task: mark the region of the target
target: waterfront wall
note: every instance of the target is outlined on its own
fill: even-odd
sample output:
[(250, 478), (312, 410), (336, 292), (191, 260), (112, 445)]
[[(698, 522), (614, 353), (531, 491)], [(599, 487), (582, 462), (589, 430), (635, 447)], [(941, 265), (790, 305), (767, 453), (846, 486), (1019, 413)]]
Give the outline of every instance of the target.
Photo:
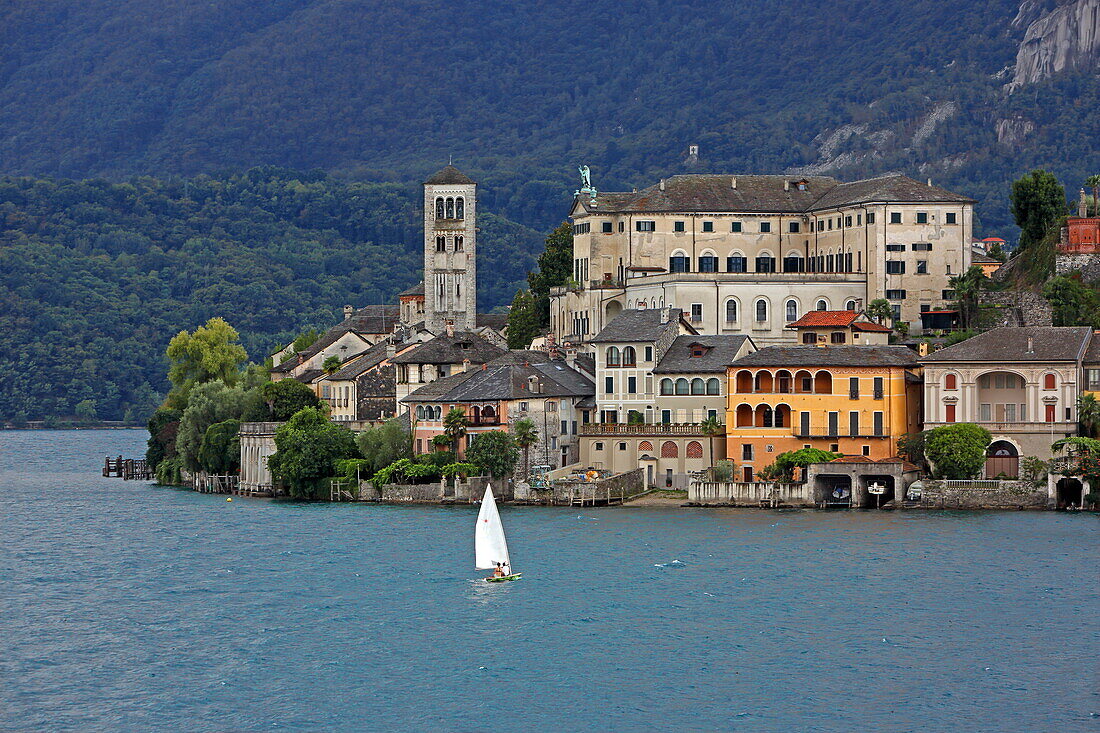
[(1021, 480), (976, 480), (972, 481), (926, 480), (922, 482), (922, 492), (921, 507), (950, 509), (1048, 509), (1050, 499), (1046, 485), (1037, 486), (1033, 482)]
[(688, 504), (706, 506), (814, 506), (812, 489), (808, 483), (742, 482), (692, 482), (688, 489)]

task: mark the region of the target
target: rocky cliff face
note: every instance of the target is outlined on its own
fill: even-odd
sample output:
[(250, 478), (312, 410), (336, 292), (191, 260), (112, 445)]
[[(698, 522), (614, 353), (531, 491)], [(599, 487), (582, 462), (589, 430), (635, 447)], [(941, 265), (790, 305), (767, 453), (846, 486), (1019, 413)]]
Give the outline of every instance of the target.
[(1069, 69), (1094, 71), (1100, 68), (1100, 0), (1063, 0), (1044, 13), (1043, 4), (1030, 0), (1024, 1), (1013, 25), (1028, 23), (1026, 32), (1018, 50), (1014, 78), (1009, 86), (1010, 90), (1038, 81), (1058, 72)]

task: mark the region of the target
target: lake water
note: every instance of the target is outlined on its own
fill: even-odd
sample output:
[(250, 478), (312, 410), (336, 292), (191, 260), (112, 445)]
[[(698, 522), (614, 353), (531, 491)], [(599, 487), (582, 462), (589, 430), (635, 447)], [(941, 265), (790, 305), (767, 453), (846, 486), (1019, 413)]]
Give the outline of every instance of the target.
[(472, 567), (472, 530), (477, 508), (292, 504), (205, 495), (98, 476), (104, 455), (138, 456), (145, 440), (142, 431), (0, 431), (0, 729), (169, 730), (405, 730), (1086, 731), (1100, 726), (1096, 515), (1049, 513), (781, 512), (751, 510), (502, 508), (520, 583), (487, 585)]

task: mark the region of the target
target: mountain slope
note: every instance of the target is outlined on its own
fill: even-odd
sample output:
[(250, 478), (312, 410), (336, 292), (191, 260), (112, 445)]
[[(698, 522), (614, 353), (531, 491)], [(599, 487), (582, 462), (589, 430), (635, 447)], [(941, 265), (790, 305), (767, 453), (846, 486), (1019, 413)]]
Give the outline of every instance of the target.
[[(1055, 3), (1011, 0), (900, 0), (774, 3), (758, 0), (670, 3), (653, 0), (563, 0), (551, 3), (439, 3), (426, 0), (285, 0), (196, 4), (182, 0), (47, 0), (0, 10), (0, 167), (6, 172), (76, 176), (213, 172), (269, 164), (336, 171), (359, 179), (415, 181), (450, 156), (482, 183), (485, 206), (532, 227), (547, 228), (561, 219), (573, 187), (576, 164), (589, 163), (600, 189), (628, 188), (677, 171), (779, 172), (812, 166), (846, 178), (895, 170), (934, 177), (937, 182), (977, 196), (984, 224), (1003, 231), (1010, 224), (1003, 196), (1009, 182), (1031, 165), (1048, 165), (1071, 184), (1097, 166), (1097, 154), (1068, 108), (1094, 109), (1100, 90), (1088, 62), (1007, 95), (1004, 88), (1028, 27), (1050, 15)], [(699, 161), (685, 159), (689, 143), (701, 146)]]
[[(223, 316), (238, 329), (252, 359), (261, 362), (276, 344), (282, 345), (307, 326), (325, 328), (341, 318), (342, 306), (396, 302), (396, 294), (421, 279), (422, 231), (416, 208), (418, 191), (393, 184), (345, 184), (320, 174), (302, 175), (269, 167), (230, 177), (162, 180), (143, 178), (121, 183), (0, 177), (0, 393), (0, 420), (72, 415), (80, 401), (93, 399), (100, 419), (142, 418), (157, 404), (166, 387), (164, 353), (168, 340), (181, 329), (192, 329), (214, 316)], [(479, 271), (479, 307), (484, 310), (510, 302), (542, 243), (539, 233), (490, 214), (479, 214), (480, 249), (494, 264)]]

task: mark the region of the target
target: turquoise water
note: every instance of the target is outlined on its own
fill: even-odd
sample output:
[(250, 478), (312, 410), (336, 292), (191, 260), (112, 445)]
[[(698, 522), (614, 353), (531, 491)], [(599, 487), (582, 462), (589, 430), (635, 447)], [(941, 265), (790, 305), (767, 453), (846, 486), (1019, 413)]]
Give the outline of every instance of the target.
[(0, 432), (0, 578), (0, 729), (167, 730), (430, 730), (1061, 731), (1096, 730), (1099, 722), (1096, 560), (1099, 534), (1096, 516), (1051, 513), (781, 512), (718, 510), (502, 508), (520, 583), (483, 585), (472, 567), (473, 507), (309, 506), (210, 496), (99, 477), (103, 455), (138, 455), (144, 439), (140, 431)]

